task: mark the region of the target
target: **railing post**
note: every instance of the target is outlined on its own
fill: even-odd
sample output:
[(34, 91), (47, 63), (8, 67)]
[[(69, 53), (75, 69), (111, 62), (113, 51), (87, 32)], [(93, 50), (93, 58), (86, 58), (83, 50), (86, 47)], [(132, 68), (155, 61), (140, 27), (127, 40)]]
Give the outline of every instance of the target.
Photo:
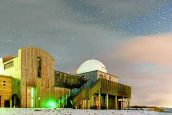
[(66, 93), (66, 108), (67, 106), (68, 95)]

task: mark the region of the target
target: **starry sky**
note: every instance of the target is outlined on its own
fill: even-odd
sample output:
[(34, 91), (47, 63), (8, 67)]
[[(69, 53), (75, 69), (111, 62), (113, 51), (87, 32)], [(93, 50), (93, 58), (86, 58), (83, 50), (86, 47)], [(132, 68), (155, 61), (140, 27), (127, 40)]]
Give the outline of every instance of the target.
[(56, 60), (55, 69), (66, 72), (75, 73), (80, 64), (86, 60), (91, 58), (99, 60), (107, 67), (108, 72), (119, 77), (119, 82), (126, 84), (131, 85), (132, 89), (132, 105), (150, 105), (172, 107), (172, 86), (171, 82), (172, 72), (172, 12), (172, 0), (0, 0), (0, 56), (2, 57), (8, 55), (16, 55), (18, 49), (22, 47), (39, 47), (49, 52)]

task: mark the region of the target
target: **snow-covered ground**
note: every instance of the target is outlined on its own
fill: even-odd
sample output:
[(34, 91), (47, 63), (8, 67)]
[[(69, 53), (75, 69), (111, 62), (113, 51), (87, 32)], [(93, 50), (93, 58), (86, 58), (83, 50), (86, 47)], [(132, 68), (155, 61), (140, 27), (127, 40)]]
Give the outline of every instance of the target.
[(0, 108), (0, 115), (172, 115), (172, 113), (163, 113), (150, 111), (138, 110), (91, 110), (75, 109), (30, 109), (26, 108), (28, 109), (22, 108), (23, 109), (19, 108)]

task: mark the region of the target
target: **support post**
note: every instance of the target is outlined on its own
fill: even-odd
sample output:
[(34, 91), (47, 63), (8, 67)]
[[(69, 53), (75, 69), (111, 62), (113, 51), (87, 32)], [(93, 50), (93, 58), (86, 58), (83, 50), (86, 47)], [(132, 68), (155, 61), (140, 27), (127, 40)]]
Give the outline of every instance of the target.
[(27, 97), (28, 99), (27, 94), (27, 84), (26, 86), (26, 99), (25, 97), (26, 101), (26, 106), (24, 107), (28, 108), (27, 105)]
[(115, 97), (115, 108), (117, 111), (118, 107), (118, 100), (116, 95)]
[(12, 99), (10, 99), (10, 108), (12, 108)]
[(106, 109), (110, 108), (109, 107), (109, 97), (107, 93), (106, 95)]
[(129, 110), (130, 106), (130, 98), (128, 98), (128, 106), (127, 104)]
[(101, 109), (101, 95), (99, 91), (99, 109)]
[(84, 109), (84, 100), (82, 100), (81, 103), (82, 109)]
[(94, 96), (91, 96), (91, 106), (93, 109), (94, 105)]
[(124, 107), (124, 97), (122, 97), (122, 106), (121, 108), (123, 111)]

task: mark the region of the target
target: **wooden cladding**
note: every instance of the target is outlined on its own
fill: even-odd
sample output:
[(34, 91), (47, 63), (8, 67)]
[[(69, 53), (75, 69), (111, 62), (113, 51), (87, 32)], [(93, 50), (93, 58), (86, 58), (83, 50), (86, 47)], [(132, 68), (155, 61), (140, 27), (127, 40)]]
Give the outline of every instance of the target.
[[(35, 97), (35, 106), (38, 107), (46, 107), (43, 104), (47, 99), (56, 97), (55, 93), (54, 84), (54, 60), (52, 56), (45, 51), (39, 48), (24, 48), (22, 49), (21, 50), (21, 75), (22, 73), (21, 82), (21, 107), (30, 107), (28, 103), (27, 94), (29, 91), (30, 90), (25, 90), (29, 87), (35, 87), (35, 92), (36, 90)], [(38, 100), (38, 98), (41, 98), (41, 101)], [(30, 100), (29, 102), (31, 102)]]
[(131, 87), (126, 85), (115, 82), (114, 82), (107, 80), (101, 79), (101, 84), (102, 88), (101, 86), (101, 92), (105, 94), (115, 95), (127, 97), (131, 97)]

